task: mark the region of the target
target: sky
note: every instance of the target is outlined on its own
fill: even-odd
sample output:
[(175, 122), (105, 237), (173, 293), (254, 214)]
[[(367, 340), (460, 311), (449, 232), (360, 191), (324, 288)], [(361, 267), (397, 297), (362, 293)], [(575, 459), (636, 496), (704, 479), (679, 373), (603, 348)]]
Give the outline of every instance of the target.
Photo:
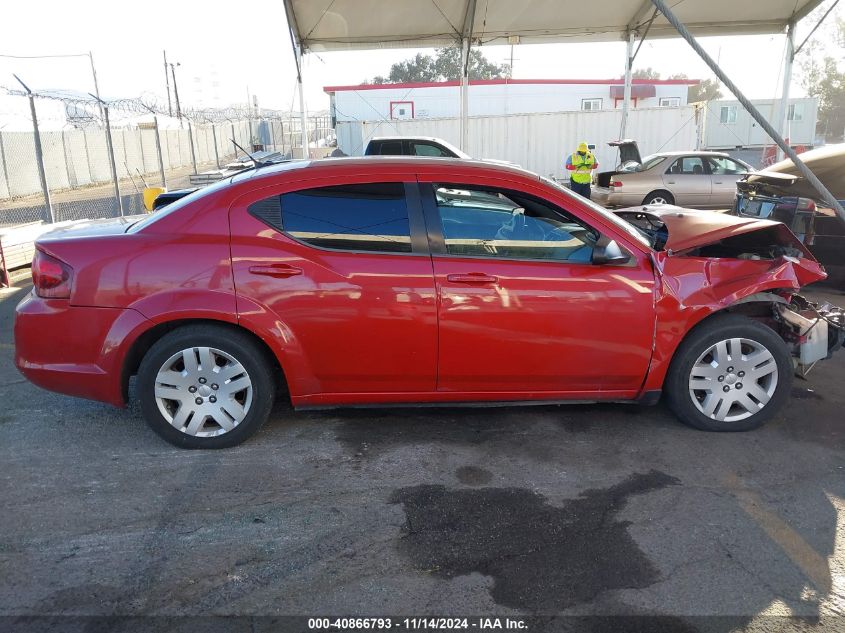
[[(94, 91), (89, 58), (13, 59), (2, 55), (27, 56), (93, 53), (101, 94), (107, 99), (154, 95), (166, 104), (163, 49), (169, 61), (180, 64), (175, 70), (183, 107), (221, 107), (243, 103), (253, 94), (261, 107), (283, 110), (298, 109), (293, 58), (281, 0), (253, 0), (247, 3), (149, 0), (130, 6), (110, 0), (34, 0), (7, 2), (2, 10), (4, 28), (0, 44), (0, 87), (18, 87), (12, 73), (17, 73), (33, 89), (61, 89), (85, 93)], [(623, 72), (625, 45), (621, 42), (586, 44), (524, 45), (514, 47), (514, 78), (618, 78)], [(702, 38), (700, 42), (750, 98), (770, 98), (780, 94), (785, 35)], [(304, 61), (306, 107), (310, 112), (329, 108), (323, 86), (357, 84), (379, 74), (387, 75), (391, 64), (430, 50), (398, 49), (390, 50), (307, 54)], [(645, 41), (633, 68), (651, 67), (666, 77), (679, 72), (703, 80), (712, 74), (685, 42), (680, 40)], [(489, 60), (498, 63), (508, 62), (512, 51), (505, 45), (482, 49)], [(797, 65), (790, 94), (802, 97)], [(811, 26), (804, 24), (798, 32), (799, 43)], [(834, 14), (845, 15), (838, 6)]]

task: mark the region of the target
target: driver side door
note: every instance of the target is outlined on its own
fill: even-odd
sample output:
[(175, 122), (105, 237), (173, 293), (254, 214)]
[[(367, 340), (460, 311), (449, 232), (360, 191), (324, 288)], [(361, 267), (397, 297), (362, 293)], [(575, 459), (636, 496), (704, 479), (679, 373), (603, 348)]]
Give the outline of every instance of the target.
[(654, 323), (653, 274), (649, 264), (632, 256), (628, 265), (592, 265), (590, 256), (600, 233), (568, 211), (536, 195), (515, 189), (450, 182), (422, 182), (422, 195), (438, 297), (438, 391), (466, 393), (468, 399), (559, 399), (632, 397), (641, 387), (650, 359)]

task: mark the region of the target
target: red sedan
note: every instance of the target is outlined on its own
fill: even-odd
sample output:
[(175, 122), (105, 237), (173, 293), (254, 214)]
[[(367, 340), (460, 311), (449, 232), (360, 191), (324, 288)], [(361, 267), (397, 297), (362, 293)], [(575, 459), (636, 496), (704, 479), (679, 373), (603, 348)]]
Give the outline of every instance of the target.
[(800, 286), (825, 278), (824, 270), (781, 223), (664, 207), (613, 214), (535, 174), (500, 165), (450, 159), (346, 158), (260, 167), (195, 192), (147, 217), (92, 222), (41, 237), (33, 264), (34, 291), (18, 305), (15, 326), (17, 367), (34, 383), (50, 390), (124, 406), (133, 375), (144, 415), (154, 430), (177, 446), (213, 449), (238, 444), (257, 431), (268, 416), (277, 393), (287, 393), (295, 408), (412, 403), (434, 404), (605, 401), (654, 403), (664, 391), (672, 409), (687, 424), (709, 430), (753, 429), (777, 412), (788, 396), (793, 372), (824, 357), (843, 343), (843, 310), (811, 305), (795, 293)]

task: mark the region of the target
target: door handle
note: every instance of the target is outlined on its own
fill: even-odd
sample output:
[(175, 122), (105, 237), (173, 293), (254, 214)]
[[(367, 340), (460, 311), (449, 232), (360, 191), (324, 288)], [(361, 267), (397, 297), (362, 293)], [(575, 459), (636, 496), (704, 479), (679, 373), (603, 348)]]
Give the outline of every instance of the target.
[(447, 275), (447, 280), (454, 283), (473, 284), (492, 284), (498, 282), (498, 277), (481, 273), (467, 273), (465, 274), (451, 274)]
[(714, 184), (720, 185), (724, 183), (721, 181), (714, 181)]
[(667, 184), (675, 184), (675, 181), (673, 181), (669, 180), (668, 182), (667, 180)]
[(268, 276), (276, 278), (285, 278), (303, 274), (302, 273), (302, 269), (286, 264), (270, 264), (266, 265), (254, 265), (249, 267), (249, 271), (251, 274)]

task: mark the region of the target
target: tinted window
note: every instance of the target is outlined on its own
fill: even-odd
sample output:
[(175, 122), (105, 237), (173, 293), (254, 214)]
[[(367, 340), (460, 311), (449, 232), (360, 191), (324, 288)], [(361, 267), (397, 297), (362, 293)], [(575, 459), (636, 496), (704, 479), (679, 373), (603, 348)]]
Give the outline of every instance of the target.
[(451, 155), (439, 147), (428, 143), (411, 142), (411, 154), (419, 156), (446, 157), (450, 157)]
[(686, 156), (688, 157), (679, 158), (670, 168), (668, 173), (672, 174), (693, 175), (703, 175), (707, 173), (704, 166), (704, 162), (701, 157), (693, 156)]
[(375, 183), (316, 188), (283, 194), (281, 198), (281, 218), (283, 230), (293, 238), (312, 245), (331, 249), (394, 252), (411, 252), (410, 227), (403, 183)]
[(403, 155), (402, 146), (402, 141), (383, 141), (381, 142), (375, 142), (371, 144), (369, 154), (378, 155)]
[(479, 256), (502, 258), (556, 260), (590, 264), (593, 247), (598, 238), (597, 232), (583, 226), (565, 213), (533, 198), (510, 192), (466, 187), (462, 185), (435, 185), (436, 201), (447, 252), (452, 255)]

